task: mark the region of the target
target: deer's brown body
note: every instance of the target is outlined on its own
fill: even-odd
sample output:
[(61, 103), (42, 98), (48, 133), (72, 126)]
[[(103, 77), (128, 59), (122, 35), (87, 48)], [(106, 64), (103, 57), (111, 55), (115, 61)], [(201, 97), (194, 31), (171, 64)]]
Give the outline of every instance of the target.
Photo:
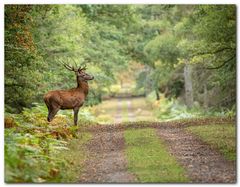
[(48, 114), (48, 118), (47, 118), (49, 122), (50, 122), (61, 108), (63, 110), (68, 109), (73, 109), (74, 113), (74, 124), (77, 125), (78, 115), (79, 108), (84, 104), (85, 99), (87, 96), (89, 87), (87, 82), (88, 80), (92, 80), (94, 77), (87, 74), (80, 68), (76, 71), (73, 67), (71, 70), (76, 72), (77, 78), (77, 82), (78, 84), (76, 88), (68, 89), (70, 90), (60, 90), (50, 91), (46, 94), (44, 96), (44, 100), (47, 106), (49, 112)]

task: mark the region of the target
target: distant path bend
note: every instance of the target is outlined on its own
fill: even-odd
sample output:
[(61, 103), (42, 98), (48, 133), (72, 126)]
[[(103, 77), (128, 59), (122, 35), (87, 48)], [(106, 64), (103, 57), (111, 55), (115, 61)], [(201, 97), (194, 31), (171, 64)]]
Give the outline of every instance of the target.
[(133, 122), (135, 119), (135, 115), (132, 109), (132, 101), (130, 98), (128, 101), (127, 99), (128, 113), (128, 121)]

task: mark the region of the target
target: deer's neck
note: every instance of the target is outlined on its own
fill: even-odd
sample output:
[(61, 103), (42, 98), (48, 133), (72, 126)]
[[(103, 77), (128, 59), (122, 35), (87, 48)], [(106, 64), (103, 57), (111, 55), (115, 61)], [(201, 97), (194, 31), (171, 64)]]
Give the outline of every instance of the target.
[(88, 93), (88, 91), (89, 87), (87, 82), (85, 81), (78, 81), (77, 90), (78, 88), (81, 92), (82, 90), (85, 95), (85, 97)]

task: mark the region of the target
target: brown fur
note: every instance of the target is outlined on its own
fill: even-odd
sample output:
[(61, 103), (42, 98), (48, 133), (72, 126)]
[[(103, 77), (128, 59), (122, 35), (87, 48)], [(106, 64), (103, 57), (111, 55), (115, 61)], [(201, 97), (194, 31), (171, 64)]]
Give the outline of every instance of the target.
[(74, 113), (74, 124), (77, 125), (78, 115), (79, 108), (83, 105), (86, 97), (88, 93), (89, 86), (86, 80), (91, 80), (94, 78), (89, 75), (85, 74), (85, 75), (89, 76), (88, 79), (84, 80), (81, 77), (77, 76), (77, 81), (78, 85), (77, 88), (73, 88), (68, 90), (60, 90), (50, 91), (46, 94), (44, 96), (44, 100), (48, 108), (49, 113), (48, 116), (47, 120), (50, 122), (61, 108), (62, 110), (67, 109), (73, 109)]

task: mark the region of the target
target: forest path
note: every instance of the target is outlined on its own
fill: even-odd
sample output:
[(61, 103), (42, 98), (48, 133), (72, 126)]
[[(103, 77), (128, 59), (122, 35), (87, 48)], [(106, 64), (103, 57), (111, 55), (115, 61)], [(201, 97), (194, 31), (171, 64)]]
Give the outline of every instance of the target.
[(124, 121), (126, 121), (126, 120), (131, 122), (135, 120), (135, 114), (133, 110), (132, 111), (132, 107), (133, 103), (132, 103), (134, 99), (128, 98), (130, 99), (127, 99), (119, 98), (117, 104), (117, 110), (114, 121), (116, 123), (120, 123)]
[[(185, 170), (188, 177), (192, 183), (232, 183), (236, 182), (236, 163), (232, 161), (227, 161), (218, 151), (211, 148), (208, 144), (204, 143), (199, 139), (185, 130), (185, 127), (206, 124), (210, 124), (210, 122), (205, 120), (189, 121), (161, 122), (138, 122), (139, 116), (146, 114), (144, 117), (145, 119), (148, 114), (145, 108), (146, 104), (143, 105), (142, 98), (126, 98), (122, 99), (114, 99), (112, 104), (107, 103), (108, 109), (106, 112), (111, 110), (111, 114), (115, 121), (113, 124), (96, 125), (81, 130), (89, 132), (94, 136), (86, 145), (87, 155), (87, 159), (84, 165), (84, 169), (79, 182), (84, 183), (134, 183), (138, 182), (136, 176), (128, 171), (128, 165), (125, 153), (126, 148), (124, 136), (123, 136), (126, 129), (153, 128), (161, 140), (165, 143), (167, 151), (172, 155)], [(225, 124), (231, 122), (219, 120), (219, 124)]]
[[(93, 139), (87, 144), (87, 148), (89, 151), (89, 159), (85, 164), (87, 167), (84, 173), (81, 177), (81, 182), (88, 183), (128, 183), (135, 182), (137, 178), (127, 171), (127, 162), (124, 153), (125, 148), (125, 144), (123, 135), (123, 131), (111, 131), (104, 132), (100, 129), (93, 132)], [(115, 118), (115, 123), (121, 123), (125, 117), (127, 111), (129, 121), (134, 120), (134, 114), (131, 110), (131, 100), (124, 100), (120, 98), (117, 102), (117, 107)], [(111, 126), (108, 127), (111, 129)]]
[(115, 116), (114, 121), (114, 123), (121, 123), (123, 119), (124, 115), (123, 117), (123, 104), (124, 104), (122, 100), (123, 99), (118, 99), (117, 102), (117, 107)]
[(108, 131), (102, 131), (99, 129), (93, 133), (93, 138), (87, 145), (88, 154), (88, 159), (85, 163), (85, 170), (81, 176), (80, 182), (87, 183), (128, 183), (136, 181), (135, 176), (127, 171), (127, 162), (124, 155), (124, 148), (125, 150), (123, 132), (121, 131), (111, 131), (110, 127)]
[(135, 123), (111, 125), (97, 125), (84, 130), (93, 133), (93, 138), (86, 146), (88, 153), (88, 158), (84, 166), (85, 170), (80, 179), (80, 183), (134, 183), (139, 182), (135, 176), (127, 170), (128, 164), (124, 154), (125, 146), (125, 142), (123, 134), (126, 129), (152, 128), (156, 130), (157, 135), (164, 141), (167, 149), (172, 156), (174, 156), (179, 163), (185, 170), (187, 175), (191, 182), (190, 183), (236, 183), (236, 161), (227, 161), (218, 151), (211, 148), (208, 144), (204, 143), (196, 137), (184, 130), (185, 127), (190, 125), (183, 124), (183, 127), (179, 127), (179, 124), (163, 123)]
[(168, 150), (178, 161), (186, 170), (189, 177), (194, 183), (234, 183), (236, 179), (236, 163), (233, 161), (227, 161), (218, 151), (213, 149), (208, 145), (200, 140), (196, 137), (180, 128), (166, 128), (162, 129), (157, 129), (157, 133), (160, 138), (164, 140), (168, 148)]

